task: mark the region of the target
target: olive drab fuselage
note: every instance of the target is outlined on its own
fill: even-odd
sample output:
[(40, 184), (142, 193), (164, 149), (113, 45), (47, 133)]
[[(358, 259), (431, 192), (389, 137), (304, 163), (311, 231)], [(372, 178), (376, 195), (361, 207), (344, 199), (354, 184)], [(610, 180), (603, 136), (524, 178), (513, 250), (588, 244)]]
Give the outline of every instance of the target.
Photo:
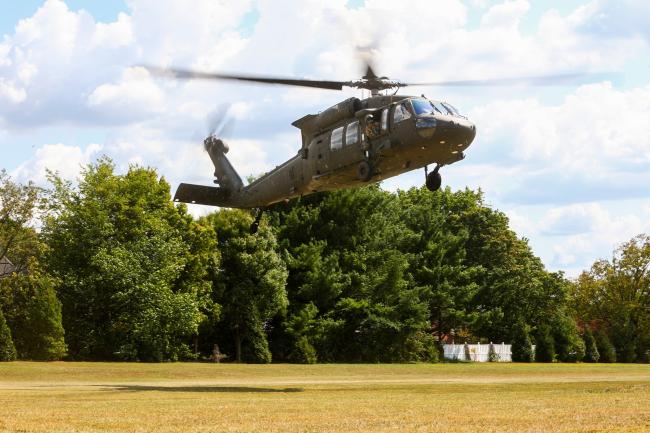
[(175, 201), (239, 208), (262, 208), (271, 204), (316, 192), (361, 186), (371, 182), (377, 182), (406, 172), (433, 164), (438, 167), (451, 164), (464, 158), (464, 151), (472, 142), (476, 133), (475, 126), (449, 104), (418, 97), (394, 95), (390, 96), (377, 95), (364, 100), (350, 98), (316, 115), (307, 115), (292, 124), (301, 130), (302, 147), (294, 157), (245, 186), (225, 156), (228, 147), (221, 141), (213, 137), (206, 138), (205, 146), (215, 166), (216, 187), (180, 184), (175, 197)]

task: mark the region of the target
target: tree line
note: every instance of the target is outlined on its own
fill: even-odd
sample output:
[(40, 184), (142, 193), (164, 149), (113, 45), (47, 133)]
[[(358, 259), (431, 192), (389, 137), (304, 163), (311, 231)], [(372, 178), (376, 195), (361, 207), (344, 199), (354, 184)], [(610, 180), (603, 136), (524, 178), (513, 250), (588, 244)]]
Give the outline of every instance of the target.
[(513, 359), (520, 361), (648, 362), (650, 339), (650, 237), (642, 234), (619, 247), (611, 260), (600, 260), (573, 282), (559, 272), (549, 272), (527, 243), (510, 229), (506, 215), (486, 204), (481, 191), (445, 189), (432, 194), (423, 187), (391, 193), (374, 186), (316, 194), (267, 208), (255, 233), (250, 230), (256, 215), (250, 211), (221, 209), (199, 219), (191, 217), (185, 205), (172, 204), (169, 185), (154, 169), (132, 166), (126, 174), (117, 174), (113, 163), (105, 157), (84, 168), (76, 186), (50, 172), (48, 190), (16, 183), (4, 172), (0, 172), (0, 256), (11, 260), (15, 269), (0, 279), (0, 359), (170, 361), (211, 359), (217, 349), (227, 360), (245, 362), (438, 362), (441, 342), (513, 342)]

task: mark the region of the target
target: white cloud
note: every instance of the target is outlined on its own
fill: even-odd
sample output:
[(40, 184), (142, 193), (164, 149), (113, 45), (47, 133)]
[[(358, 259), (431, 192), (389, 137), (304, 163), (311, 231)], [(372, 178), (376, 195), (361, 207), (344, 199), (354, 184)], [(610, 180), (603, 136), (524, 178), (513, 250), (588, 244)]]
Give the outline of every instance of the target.
[(567, 96), (562, 104), (557, 106), (545, 106), (535, 99), (519, 100), (500, 100), (472, 110), (470, 116), (477, 124), (479, 136), (468, 152), (471, 158), (499, 166), (499, 170), (510, 168), (517, 177), (503, 177), (499, 185), (495, 185), (502, 199), (517, 202), (556, 202), (587, 201), (599, 198), (610, 198), (635, 196), (650, 197), (650, 136), (646, 133), (650, 118), (650, 86), (626, 91), (615, 90), (608, 82), (581, 87)]
[(88, 106), (104, 118), (109, 118), (132, 122), (137, 120), (163, 111), (165, 102), (164, 94), (157, 84), (151, 80), (149, 72), (142, 67), (133, 67), (125, 70), (118, 84), (103, 84), (94, 89), (88, 97)]
[(58, 173), (65, 179), (75, 180), (80, 172), (81, 168), (89, 163), (99, 156), (102, 146), (98, 144), (90, 144), (84, 149), (77, 146), (71, 146), (60, 143), (55, 144), (47, 144), (37, 149), (33, 158), (17, 167), (12, 173), (12, 177), (22, 182), (33, 181), (39, 185), (46, 185), (46, 174), (48, 170)]

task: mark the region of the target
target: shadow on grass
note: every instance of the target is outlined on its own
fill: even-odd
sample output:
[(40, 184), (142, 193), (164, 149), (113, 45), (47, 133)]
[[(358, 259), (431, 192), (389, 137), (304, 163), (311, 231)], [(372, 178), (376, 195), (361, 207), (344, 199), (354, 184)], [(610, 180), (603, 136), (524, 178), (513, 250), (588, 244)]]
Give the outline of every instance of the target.
[(151, 391), (168, 392), (201, 392), (224, 393), (288, 393), (303, 392), (304, 388), (268, 388), (256, 387), (234, 386), (157, 386), (135, 385), (116, 385), (110, 387), (111, 390), (133, 392)]

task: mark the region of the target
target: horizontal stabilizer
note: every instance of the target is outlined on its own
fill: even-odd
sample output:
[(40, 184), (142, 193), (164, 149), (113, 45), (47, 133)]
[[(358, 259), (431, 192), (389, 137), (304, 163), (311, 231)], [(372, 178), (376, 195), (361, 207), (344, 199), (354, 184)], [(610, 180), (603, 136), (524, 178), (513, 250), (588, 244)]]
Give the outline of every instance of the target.
[(174, 197), (174, 201), (179, 202), (195, 204), (200, 204), (214, 206), (222, 206), (224, 203), (224, 192), (222, 188), (200, 185), (181, 183), (176, 192)]

